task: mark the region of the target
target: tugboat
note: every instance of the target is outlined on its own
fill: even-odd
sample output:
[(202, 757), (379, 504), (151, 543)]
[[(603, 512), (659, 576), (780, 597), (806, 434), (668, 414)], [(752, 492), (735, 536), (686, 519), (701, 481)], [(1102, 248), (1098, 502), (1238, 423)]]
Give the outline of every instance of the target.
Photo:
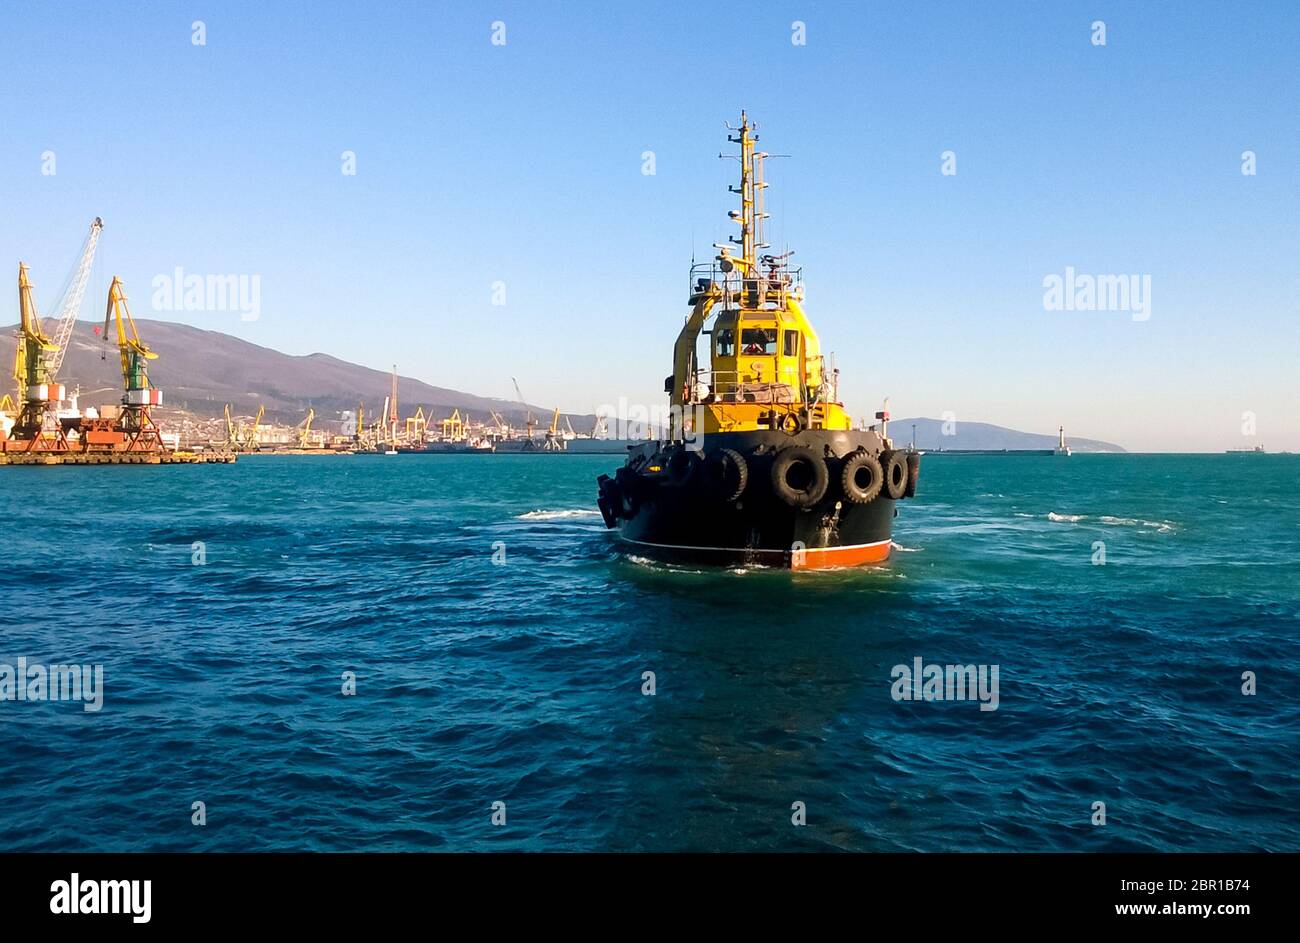
[[(670, 399), (667, 439), (630, 446), (627, 461), (613, 477), (599, 476), (597, 503), (606, 524), (637, 553), (661, 560), (726, 565), (764, 565), (797, 569), (882, 563), (889, 557), (897, 501), (915, 495), (921, 458), (915, 449), (896, 449), (888, 434), (888, 411), (876, 412), (879, 425), (856, 430), (838, 395), (838, 372), (821, 352), (819, 338), (804, 314), (802, 269), (790, 266), (791, 253), (765, 254), (764, 153), (756, 151), (757, 128), (742, 111), (739, 127), (728, 126), (728, 141), (740, 145), (740, 179), (740, 210), (729, 213), (741, 234), (715, 246), (717, 257), (690, 268), (689, 314), (674, 347), (673, 372), (664, 385)], [(702, 368), (698, 341), (703, 332), (709, 339), (709, 369)]]

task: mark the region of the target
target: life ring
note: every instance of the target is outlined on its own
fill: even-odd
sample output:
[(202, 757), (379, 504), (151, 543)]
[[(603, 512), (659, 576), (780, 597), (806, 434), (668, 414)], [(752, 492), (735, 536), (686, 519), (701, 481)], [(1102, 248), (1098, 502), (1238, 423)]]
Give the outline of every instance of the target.
[(916, 452), (908, 452), (906, 458), (908, 475), (907, 484), (904, 494), (905, 498), (912, 498), (915, 496), (919, 473), (920, 455)]
[(683, 485), (690, 481), (701, 461), (699, 451), (681, 446), (669, 458), (666, 464), (669, 477), (674, 484)]
[(896, 451), (882, 453), (881, 462), (884, 473), (884, 491), (891, 500), (898, 500), (904, 497), (906, 490), (908, 478), (908, 469), (904, 453)]
[(825, 461), (812, 449), (805, 447), (792, 447), (779, 452), (772, 465), (770, 475), (773, 490), (782, 501), (795, 508), (806, 509), (815, 505), (825, 496), (829, 483), (829, 474)]
[(842, 491), (849, 501), (856, 504), (866, 504), (874, 500), (880, 493), (884, 484), (884, 472), (878, 458), (864, 450), (852, 454), (845, 460), (840, 477)]
[(737, 500), (745, 490), (748, 480), (748, 464), (740, 453), (731, 449), (721, 449), (709, 454), (704, 461), (704, 471), (711, 490), (725, 503)]

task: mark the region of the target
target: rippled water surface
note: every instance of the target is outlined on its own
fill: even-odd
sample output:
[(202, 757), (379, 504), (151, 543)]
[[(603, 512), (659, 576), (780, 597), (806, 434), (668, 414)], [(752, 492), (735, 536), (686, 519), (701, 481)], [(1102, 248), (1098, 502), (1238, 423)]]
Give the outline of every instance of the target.
[[(615, 456), (249, 457), (230, 467), (0, 468), (0, 506), (6, 526), (0, 662), (103, 664), (105, 705), (97, 714), (70, 703), (0, 701), (0, 848), (31, 850), (449, 849), (1299, 850), (1300, 458), (1285, 456), (926, 456), (918, 499), (903, 503), (892, 562), (878, 569), (808, 573), (676, 569), (621, 555), (593, 509), (594, 477), (617, 462)], [(919, 657), (927, 663), (999, 665), (999, 709), (981, 712), (975, 702), (895, 702), (890, 669)], [(791, 825), (791, 803), (806, 803), (807, 827)], [(206, 803), (207, 826), (191, 825), (193, 802)], [(1107, 825), (1089, 823), (1095, 801), (1106, 802)], [(356, 672), (356, 696), (341, 695), (343, 672)], [(1258, 694), (1242, 695), (1244, 671), (1256, 672)], [(657, 694), (642, 695), (643, 672), (654, 671)], [(506, 825), (489, 821), (496, 801), (506, 803)], [(204, 543), (206, 564), (193, 565), (194, 542)]]

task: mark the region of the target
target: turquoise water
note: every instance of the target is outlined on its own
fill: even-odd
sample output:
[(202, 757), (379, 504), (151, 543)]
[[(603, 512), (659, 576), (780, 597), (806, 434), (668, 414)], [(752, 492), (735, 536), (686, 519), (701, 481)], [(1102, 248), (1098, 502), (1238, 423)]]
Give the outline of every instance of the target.
[[(0, 701), (0, 848), (7, 850), (475, 849), (1300, 850), (1300, 715), (1295, 677), (1300, 629), (1300, 459), (1287, 456), (927, 456), (917, 500), (902, 503), (893, 561), (875, 570), (800, 573), (677, 569), (622, 556), (593, 509), (594, 479), (616, 456), (248, 457), (233, 466), (0, 469), (0, 507), (7, 525), (1, 662), (103, 664), (103, 710), (88, 713), (75, 703)], [(919, 657), (926, 663), (999, 665), (999, 709), (981, 712), (976, 701), (894, 701), (890, 669)], [(1256, 672), (1258, 694), (1241, 694), (1244, 671)], [(207, 825), (192, 825), (192, 803), (205, 802)], [(807, 826), (791, 824), (793, 802), (805, 803)], [(1092, 826), (1093, 802), (1106, 803), (1107, 824)], [(492, 803), (505, 802), (506, 824), (492, 825)], [(347, 671), (356, 673), (356, 695), (340, 693)], [(645, 671), (655, 672), (655, 695), (641, 693)]]

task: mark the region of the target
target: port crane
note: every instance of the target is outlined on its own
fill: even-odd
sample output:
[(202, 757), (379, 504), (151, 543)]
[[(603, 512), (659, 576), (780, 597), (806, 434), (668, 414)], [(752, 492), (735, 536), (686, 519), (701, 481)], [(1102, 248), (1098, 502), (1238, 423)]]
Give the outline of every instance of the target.
[(246, 429), (243, 440), (243, 449), (250, 452), (259, 450), (258, 438), (258, 433), (261, 421), (264, 415), (265, 409), (264, 404), (259, 404), (258, 410), (252, 422), (251, 426)]
[(398, 382), (397, 369), (395, 363), (392, 370), (391, 387), (391, 394), (387, 406), (388, 436), (386, 441), (391, 446), (395, 446), (397, 442), (397, 428), (399, 419), (397, 387)]
[(513, 376), (512, 380), (518, 401), (525, 411), (525, 422), (528, 440), (531, 442), (534, 437), (534, 429), (537, 424), (537, 420), (526, 403), (517, 381)]
[(458, 408), (454, 408), (452, 413), (448, 418), (441, 420), (441, 433), (444, 440), (453, 441), (461, 440), (467, 435), (468, 417), (462, 418)]
[(42, 329), (28, 274), (28, 265), (19, 262), (19, 296), (20, 320), (13, 372), (13, 377), (17, 384), (17, 412), (13, 428), (14, 439), (28, 440), (28, 448), (35, 447), (38, 441), (51, 438), (45, 429), (45, 421), (50, 402), (62, 399), (61, 390), (50, 382), (49, 355), (54, 349), (53, 342)]
[(58, 305), (53, 339), (44, 332), (25, 263), (19, 263), (19, 282), (20, 322), (12, 375), (16, 384), (17, 400), (6, 397), (9, 406), (5, 411), (14, 418), (11, 433), (15, 439), (26, 442), (20, 449), (27, 452), (36, 449), (62, 451), (68, 447), (63, 427), (50, 424), (51, 405), (64, 399), (64, 388), (53, 381), (63, 360), (69, 337), (82, 304), (102, 224), (97, 217), (93, 222), (65, 292)]
[(428, 424), (428, 419), (422, 407), (418, 407), (416, 413), (405, 420), (405, 435), (407, 444), (411, 446), (421, 445), (427, 440)]
[(557, 406), (554, 411), (550, 425), (546, 431), (543, 448), (547, 451), (564, 451), (567, 447), (567, 443), (559, 429), (560, 410)]
[[(122, 408), (117, 426), (113, 431), (123, 433), (125, 441), (121, 447), (128, 451), (146, 450), (163, 452), (164, 448), (160, 432), (150, 416), (151, 407), (161, 405), (161, 391), (152, 387), (148, 375), (148, 362), (157, 359), (158, 355), (143, 343), (134, 322), (120, 277), (114, 276), (110, 288), (106, 307), (103, 337), (109, 343), (109, 324), (115, 325), (115, 338), (119, 353), (124, 389)], [(92, 430), (91, 434), (108, 430)]]
[(97, 246), (103, 226), (102, 220), (96, 217), (91, 223), (76, 265), (69, 279), (68, 286), (56, 310), (52, 340), (55, 349), (47, 354), (49, 377), (54, 378), (61, 367), (76, 320), (80, 312), (90, 277)]
[(356, 427), (354, 437), (354, 445), (359, 448), (366, 446), (368, 437), (365, 431), (365, 416), (364, 403), (359, 403), (356, 416)]
[(298, 443), (299, 447), (304, 449), (309, 447), (309, 443), (312, 423), (315, 417), (314, 407), (309, 407), (308, 412), (303, 422), (298, 425), (299, 436)]
[(238, 450), (239, 446), (239, 440), (235, 425), (232, 418), (230, 404), (225, 404), (224, 411), (224, 416), (226, 428), (226, 446), (233, 450)]

